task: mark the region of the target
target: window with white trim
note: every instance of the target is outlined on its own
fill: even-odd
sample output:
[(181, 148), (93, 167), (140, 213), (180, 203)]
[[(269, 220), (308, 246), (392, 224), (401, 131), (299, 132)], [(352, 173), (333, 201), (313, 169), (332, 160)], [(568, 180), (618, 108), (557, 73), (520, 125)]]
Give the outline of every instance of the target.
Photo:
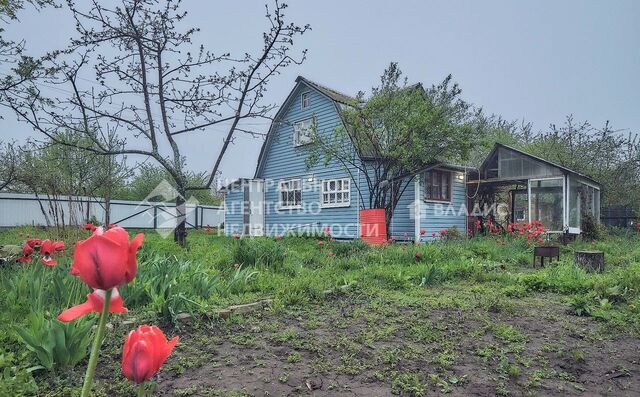
[(308, 92), (306, 92), (301, 94), (301, 108), (304, 109), (310, 106), (310, 93)]
[(350, 188), (350, 178), (342, 178), (338, 179), (322, 180), (321, 199), (321, 207), (346, 207), (350, 206), (350, 199), (351, 195)]
[(437, 201), (450, 202), (452, 193), (452, 176), (451, 172), (442, 170), (433, 170), (425, 172), (424, 176), (425, 186), (425, 199), (431, 201)]
[(294, 145), (299, 146), (311, 143), (314, 125), (313, 117), (309, 119), (297, 122), (294, 125)]
[(279, 192), (280, 190), (280, 200), (279, 204), (280, 208), (296, 208), (301, 206), (302, 202), (302, 183), (301, 179), (289, 179), (280, 181)]

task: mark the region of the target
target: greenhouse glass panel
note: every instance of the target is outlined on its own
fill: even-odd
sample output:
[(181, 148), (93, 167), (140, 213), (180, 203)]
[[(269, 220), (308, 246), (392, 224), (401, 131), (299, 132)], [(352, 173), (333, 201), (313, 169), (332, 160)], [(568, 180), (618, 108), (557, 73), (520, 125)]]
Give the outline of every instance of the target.
[(581, 228), (581, 189), (584, 185), (579, 182), (576, 178), (570, 176), (569, 181), (569, 227), (576, 228)]
[(500, 178), (538, 177), (545, 177), (561, 175), (561, 171), (557, 168), (506, 149), (501, 148), (498, 152), (498, 173)]
[(546, 229), (550, 231), (563, 231), (564, 227), (564, 209), (563, 178), (540, 180), (530, 180), (530, 191), (531, 221), (541, 221)]

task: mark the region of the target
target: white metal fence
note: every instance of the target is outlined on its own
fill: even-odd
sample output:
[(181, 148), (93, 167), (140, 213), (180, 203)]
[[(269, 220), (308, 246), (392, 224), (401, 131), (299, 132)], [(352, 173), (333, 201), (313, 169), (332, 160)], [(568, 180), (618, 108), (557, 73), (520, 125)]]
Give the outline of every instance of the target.
[[(104, 224), (106, 212), (104, 201), (97, 198), (56, 196), (55, 198), (42, 195), (0, 193), (0, 227), (13, 227), (23, 225), (50, 226), (63, 223), (67, 225), (81, 225), (93, 218)], [(175, 204), (159, 202), (140, 202), (120, 200), (112, 200), (110, 206), (110, 222), (126, 228), (149, 229), (173, 229), (176, 225), (176, 213)], [(215, 206), (187, 204), (187, 228), (217, 227), (224, 223), (224, 210), (222, 206)]]

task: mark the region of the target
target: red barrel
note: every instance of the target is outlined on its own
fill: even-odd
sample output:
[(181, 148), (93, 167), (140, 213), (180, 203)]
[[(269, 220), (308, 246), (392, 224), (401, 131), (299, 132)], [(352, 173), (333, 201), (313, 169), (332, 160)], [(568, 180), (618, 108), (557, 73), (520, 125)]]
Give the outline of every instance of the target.
[(387, 237), (385, 217), (385, 209), (366, 209), (364, 210), (360, 210), (360, 236), (362, 240), (370, 244), (377, 245), (387, 243)]

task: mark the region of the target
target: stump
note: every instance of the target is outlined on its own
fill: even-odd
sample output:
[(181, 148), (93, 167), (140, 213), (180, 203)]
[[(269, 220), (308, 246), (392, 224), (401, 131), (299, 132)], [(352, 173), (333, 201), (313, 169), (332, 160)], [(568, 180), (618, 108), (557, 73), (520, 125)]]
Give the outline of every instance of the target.
[(600, 272), (604, 271), (605, 266), (604, 257), (604, 252), (598, 251), (577, 251), (576, 253), (575, 260), (576, 264), (581, 267), (588, 271), (595, 271)]

